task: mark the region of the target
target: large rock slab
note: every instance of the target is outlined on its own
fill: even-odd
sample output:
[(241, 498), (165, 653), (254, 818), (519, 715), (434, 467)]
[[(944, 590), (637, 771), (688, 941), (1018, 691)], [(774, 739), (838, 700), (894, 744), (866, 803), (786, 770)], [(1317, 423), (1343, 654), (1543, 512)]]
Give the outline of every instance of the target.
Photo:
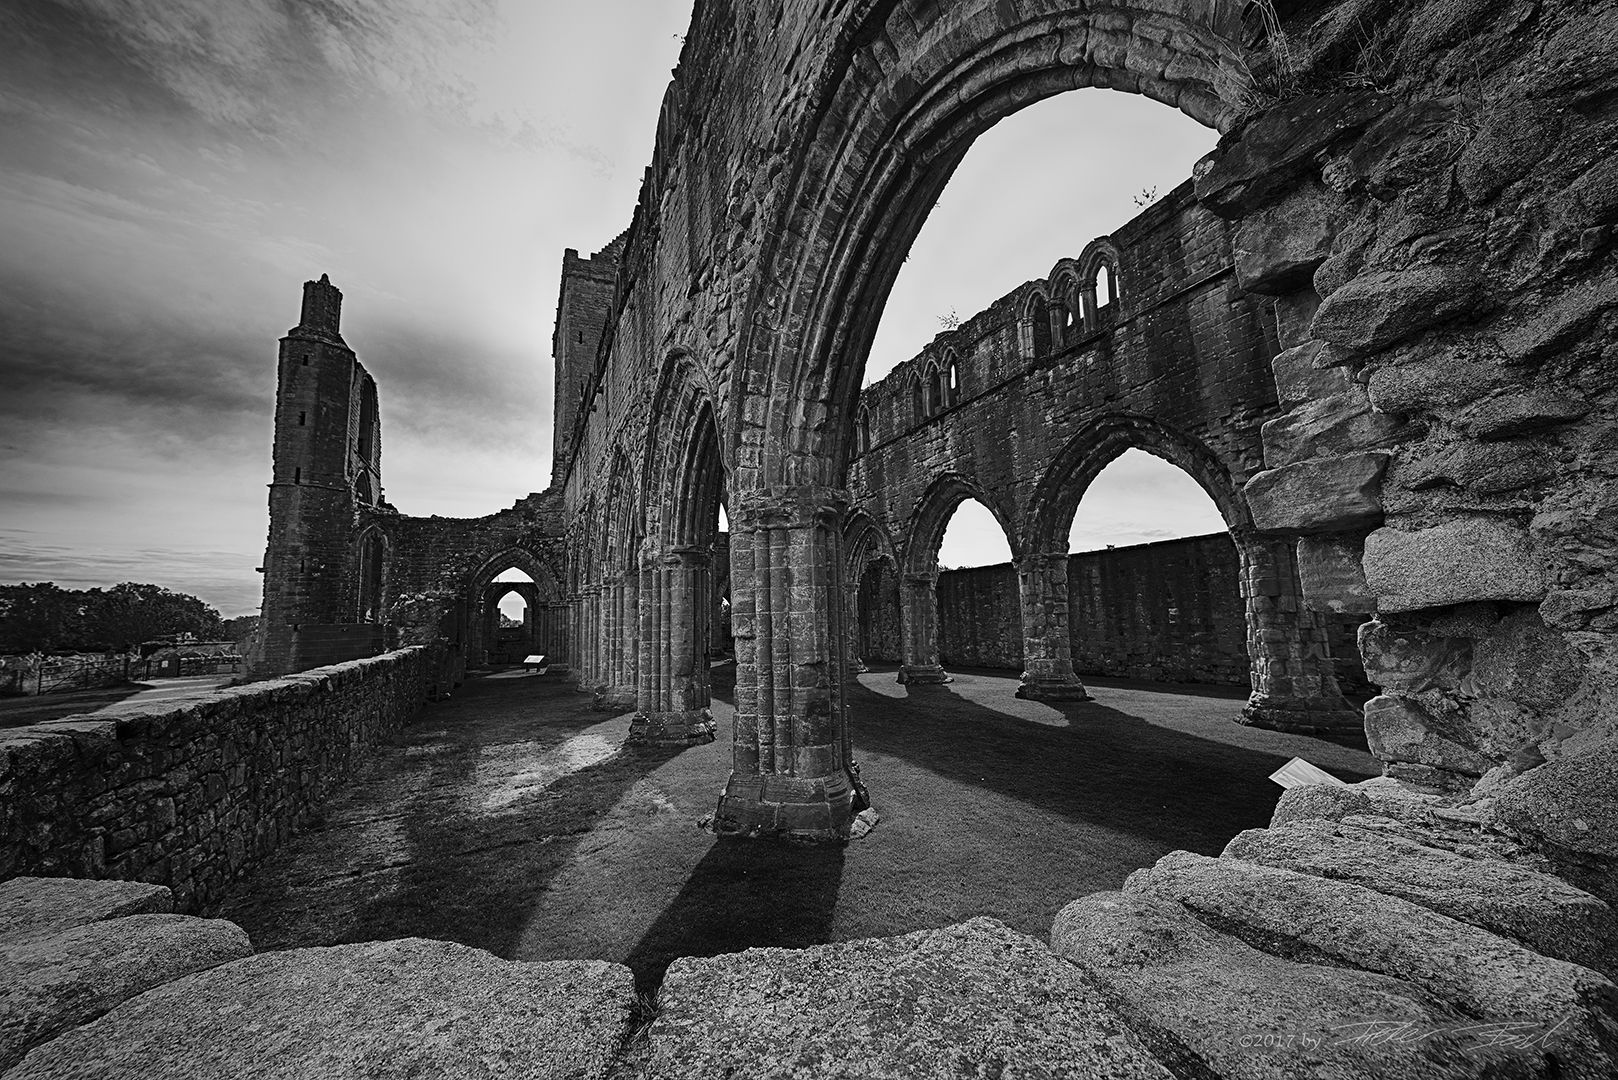
[(897, 936), (793, 950), (766, 948), (710, 958), (683, 958), (671, 965), (659, 994), (659, 1018), (652, 1024), (646, 1076), (674, 1080), (699, 1077), (849, 1077), (915, 1080), (969, 1076), (1070, 1077), (1169, 1077), (1078, 973), (1041, 943), (986, 917), (955, 926)]
[(1381, 610), (1390, 612), (1451, 605), (1481, 600), (1536, 601), (1543, 599), (1547, 588), (1543, 569), (1532, 549), (1526, 530), (1512, 522), (1488, 518), (1464, 518), (1418, 530), (1402, 531), (1386, 527), (1375, 530), (1365, 540), (1363, 566), (1369, 586), (1378, 596)]
[(1125, 883), (1125, 892), (1175, 902), (1272, 953), (1316, 962), (1337, 963), (1401, 978), (1474, 1019), (1513, 1026), (1545, 1060), (1538, 1065), (1551, 1074), (1606, 1079), (1618, 1071), (1618, 987), (1594, 970), (1543, 956), (1509, 940), (1407, 901), (1355, 885), (1233, 859), (1216, 859), (1175, 851), (1149, 869), (1134, 872)]
[(169, 914), (142, 914), (87, 923), (50, 935), (8, 939), (0, 943), (0, 1072), (18, 1062), (33, 1047), (85, 1022), (148, 990), (179, 978), (252, 955), (253, 950), (246, 933), (233, 923)]
[(1223, 856), (1362, 886), (1409, 901), (1467, 923), (1514, 939), (1542, 954), (1592, 968), (1612, 978), (1618, 977), (1618, 916), (1604, 901), (1555, 877), (1496, 860), (1470, 859), (1394, 836), (1329, 821), (1303, 819), (1285, 827), (1244, 831), (1227, 844)]
[(1256, 526), (1259, 530), (1299, 532), (1344, 531), (1382, 523), (1383, 515), (1381, 488), (1389, 457), (1386, 453), (1371, 452), (1317, 458), (1258, 473), (1243, 488)]
[(633, 975), (623, 966), (598, 961), (506, 962), (489, 953), (449, 942), (403, 939), (262, 954), (161, 986), (32, 1052), (5, 1080), (128, 1080), (266, 1080), (525, 1077), (587, 1080), (605, 1077), (629, 1031), (634, 996)]
[[(1085, 971), (1152, 1050), (1180, 1076), (1256, 1080), (1308, 1077), (1410, 1078), (1533, 1075), (1523, 1062), (1495, 1050), (1467, 1053), (1468, 1041), (1447, 1031), (1460, 1017), (1397, 978), (1349, 969), (1291, 963), (1269, 955), (1198, 921), (1176, 903), (1143, 895), (1101, 892), (1073, 902), (1058, 915), (1052, 930), (1052, 948)], [(1387, 1038), (1402, 1027), (1434, 1035), (1427, 1039)]]
[(1339, 821), (1346, 816), (1372, 814), (1375, 808), (1366, 794), (1353, 787), (1324, 784), (1306, 784), (1287, 789), (1283, 792), (1272, 815), (1271, 826), (1276, 827), (1295, 822), (1316, 820)]
[(1618, 738), (1610, 738), (1581, 754), (1540, 765), (1506, 782), (1496, 793), (1494, 811), (1497, 821), (1551, 850), (1610, 860), (1618, 869)]
[(1371, 752), (1379, 761), (1423, 765), (1468, 777), (1481, 777), (1497, 764), (1494, 760), (1436, 730), (1431, 717), (1410, 700), (1394, 695), (1380, 695), (1367, 703), (1364, 709), (1366, 738)]
[(1478, 310), (1484, 294), (1476, 277), (1466, 270), (1430, 266), (1401, 271), (1376, 271), (1358, 276), (1330, 294), (1321, 304), (1310, 327), (1313, 338), (1360, 353), (1374, 353), (1426, 329)]
[(165, 914), (173, 911), (173, 893), (166, 887), (142, 882), (67, 878), (18, 877), (0, 883), (0, 940), (53, 935), (76, 926), (98, 921), (139, 914)]

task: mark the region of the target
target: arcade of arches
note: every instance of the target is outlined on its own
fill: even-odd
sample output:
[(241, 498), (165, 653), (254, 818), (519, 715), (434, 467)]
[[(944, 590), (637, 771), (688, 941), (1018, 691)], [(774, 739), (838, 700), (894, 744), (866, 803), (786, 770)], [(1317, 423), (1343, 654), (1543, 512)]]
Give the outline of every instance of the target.
[[(900, 0), (742, 5), (702, 0), (662, 107), (651, 161), (629, 229), (593, 256), (565, 253), (556, 329), (556, 452), (552, 488), (478, 521), (406, 518), (382, 500), (374, 433), (357, 465), (343, 436), (365, 379), (338, 332), (336, 289), (311, 281), (301, 324), (284, 341), (261, 670), (293, 670), (344, 639), (442, 645), (444, 686), (489, 658), (498, 573), (515, 564), (534, 580), (531, 608), (555, 613), (535, 651), (553, 652), (604, 707), (634, 712), (633, 740), (684, 743), (713, 737), (707, 670), (726, 612), (737, 666), (731, 768), (713, 823), (719, 834), (841, 842), (865, 796), (845, 715), (850, 674), (890, 623), (907, 685), (942, 681), (937, 548), (948, 515), (967, 497), (988, 506), (1005, 531), (1014, 564), (994, 587), (1026, 698), (1079, 698), (1068, 529), (1089, 483), (1126, 449), (1146, 450), (1185, 471), (1220, 508), (1245, 654), (1248, 722), (1296, 731), (1357, 729), (1410, 797), (1451, 798), (1585, 883), (1618, 866), (1610, 786), (1618, 755), (1618, 424), (1618, 16), (1611, 3), (1125, 1), (1105, 8), (1030, 0)], [(1090, 86), (1143, 94), (1220, 130), (1223, 139), (1186, 182), (1119, 229), (1008, 292), (863, 393), (862, 365), (908, 244), (976, 136), (1031, 101)], [(1363, 676), (1375, 693), (1361, 710), (1342, 691)]]

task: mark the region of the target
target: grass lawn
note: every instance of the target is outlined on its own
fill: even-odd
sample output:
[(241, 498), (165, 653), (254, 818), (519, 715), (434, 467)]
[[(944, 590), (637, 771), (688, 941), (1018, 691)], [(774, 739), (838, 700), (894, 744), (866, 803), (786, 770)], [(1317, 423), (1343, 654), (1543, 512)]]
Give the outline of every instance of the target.
[(0, 728), (15, 728), (93, 711), (121, 701), (145, 689), (142, 684), (128, 683), (119, 686), (26, 697), (0, 697)]
[(630, 717), (590, 712), (587, 698), (553, 677), (472, 680), (448, 701), (429, 706), (395, 743), (372, 754), (361, 777), (329, 805), (323, 826), (294, 840), (249, 876), (212, 913), (244, 925), (260, 950), (417, 935), (454, 940), (520, 959), (595, 958), (626, 962), (646, 989), (656, 985), (671, 959), (766, 945), (802, 946), (941, 926), (983, 913), (1043, 938), (1056, 911), (1077, 896), (1118, 887), (1130, 872), (1177, 848), (1215, 855), (1240, 830), (1265, 825), (1281, 791), (1266, 776), (1296, 754), (1352, 782), (1380, 771), (1364, 750), (1233, 724), (1246, 695), (1232, 690), (1094, 680), (1095, 701), (1054, 706), (1015, 699), (1016, 679), (1005, 673), (969, 672), (945, 686), (900, 687), (889, 670), (861, 675), (849, 709), (856, 752), (881, 823), (868, 837), (845, 846), (808, 848), (764, 842), (718, 841), (695, 824), (712, 811), (729, 769), (730, 690), (715, 687), (720, 742), (690, 749), (619, 750)]

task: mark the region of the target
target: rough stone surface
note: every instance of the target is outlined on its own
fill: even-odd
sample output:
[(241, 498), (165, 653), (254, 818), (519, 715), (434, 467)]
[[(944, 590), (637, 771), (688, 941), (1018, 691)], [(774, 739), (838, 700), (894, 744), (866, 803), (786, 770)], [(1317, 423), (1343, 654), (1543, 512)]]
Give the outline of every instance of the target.
[(1618, 987), (1596, 971), (1539, 955), (1514, 942), (1407, 901), (1356, 885), (1227, 858), (1214, 859), (1177, 851), (1127, 879), (1124, 892), (1177, 902), (1273, 953), (1337, 963), (1401, 978), (1468, 1015), (1487, 1021), (1533, 1025), (1541, 1034), (1540, 1050), (1556, 1059), (1566, 1075), (1604, 1077), (1618, 1067)]
[(1618, 870), (1618, 738), (1609, 739), (1579, 755), (1540, 765), (1505, 783), (1495, 795), (1496, 818), (1514, 830), (1560, 850), (1612, 860), (1614, 870)]
[(1166, 1078), (1171, 1074), (1152, 1058), (1075, 969), (1052, 954), (1046, 946), (985, 917), (947, 928), (800, 950), (760, 949), (710, 958), (683, 958), (670, 966), (659, 994), (659, 1015), (650, 1029), (645, 1077), (676, 1079), (712, 1076), (853, 1076), (902, 1080), (967, 1076), (1114, 1077)]
[(1307, 784), (1284, 790), (1272, 815), (1271, 826), (1276, 827), (1296, 822), (1319, 820), (1339, 821), (1347, 815), (1372, 813), (1374, 808), (1367, 796), (1353, 787), (1324, 784)]
[(1326, 820), (1301, 820), (1295, 816), (1288, 822), (1273, 822), (1271, 828), (1243, 831), (1226, 846), (1222, 856), (1361, 885), (1405, 900), (1515, 940), (1544, 955), (1595, 969), (1611, 978), (1618, 976), (1618, 918), (1607, 903), (1557, 878), (1498, 861), (1472, 859), (1396, 837)]
[(91, 922), (50, 935), (0, 941), (0, 1071), (17, 1064), (31, 1048), (96, 1017), (143, 992), (188, 975), (252, 955), (253, 950), (246, 933), (233, 923), (166, 914), (139, 914)]
[(1482, 1075), (1491, 1065), (1505, 1075), (1531, 1075), (1504, 1055), (1484, 1050), (1469, 1060), (1461, 1041), (1444, 1035), (1412, 1042), (1358, 1037), (1382, 1024), (1442, 1032), (1460, 1017), (1398, 978), (1345, 968), (1288, 963), (1206, 926), (1173, 901), (1135, 893), (1098, 893), (1075, 901), (1059, 912), (1052, 929), (1053, 950), (1085, 971), (1160, 1059), (1182, 1076), (1278, 1080), (1300, 1076), (1463, 1077)]
[(47, 878), (17, 877), (0, 883), (0, 943), (30, 937), (49, 936), (86, 923), (138, 914), (165, 914), (173, 911), (173, 895), (165, 886), (133, 881), (100, 881), (71, 878)]
[(1483, 600), (1539, 601), (1546, 593), (1545, 575), (1522, 526), (1492, 518), (1472, 517), (1407, 532), (1390, 526), (1374, 530), (1365, 541), (1364, 569), (1369, 586), (1376, 592), (1382, 611), (1403, 611)]
[(585, 1080), (605, 1077), (630, 1029), (634, 978), (627, 968), (598, 961), (506, 962), (482, 951), (444, 941), (402, 940), (262, 954), (161, 986), (32, 1052), (6, 1080), (128, 1080), (235, 1080), (247, 1076), (276, 1080), (317, 1077), (392, 1078), (416, 1077), (477, 1078), (508, 1076)]
[(1330, 254), (1342, 205), (1335, 194), (1318, 185), (1296, 189), (1280, 202), (1245, 218), (1234, 237), (1235, 272), (1242, 287), (1252, 293), (1283, 294), (1311, 281), (1314, 271)]
[(1377, 271), (1357, 277), (1332, 293), (1323, 302), (1312, 324), (1313, 335), (1331, 344), (1364, 353), (1373, 353), (1433, 326), (1475, 311), (1481, 302), (1480, 286), (1474, 274), (1466, 271), (1430, 267), (1407, 271)]
[(1356, 538), (1332, 537), (1303, 537), (1298, 541), (1297, 556), (1301, 588), (1305, 602), (1311, 609), (1339, 614), (1363, 614), (1376, 611), (1376, 598), (1366, 582), (1362, 566), (1363, 542)]
[(1380, 524), (1383, 515), (1379, 489), (1389, 456), (1382, 453), (1363, 453), (1314, 459), (1257, 474), (1244, 488), (1257, 528), (1298, 533), (1344, 531)]
[(1432, 716), (1407, 699), (1394, 695), (1379, 695), (1365, 705), (1365, 731), (1372, 753), (1382, 761), (1422, 765), (1479, 778), (1497, 763), (1493, 760), (1436, 730)]

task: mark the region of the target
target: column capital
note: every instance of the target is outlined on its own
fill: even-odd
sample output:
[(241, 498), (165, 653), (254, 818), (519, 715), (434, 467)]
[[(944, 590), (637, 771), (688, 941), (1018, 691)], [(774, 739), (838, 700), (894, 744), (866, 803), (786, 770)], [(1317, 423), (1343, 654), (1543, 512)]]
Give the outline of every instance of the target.
[(1017, 569), (1022, 572), (1032, 571), (1037, 572), (1046, 570), (1053, 564), (1064, 564), (1070, 555), (1068, 551), (1050, 551), (1048, 552), (1029, 552), (1017, 557), (1013, 561)]
[(903, 582), (908, 585), (920, 587), (935, 588), (941, 571), (934, 570), (929, 572), (905, 572), (902, 576)]
[(817, 485), (767, 487), (734, 493), (735, 506), (731, 513), (731, 534), (754, 528), (809, 527), (823, 524), (839, 529), (851, 503), (846, 489)]
[(673, 548), (661, 556), (660, 561), (662, 565), (697, 567), (708, 566), (711, 562), (711, 553), (708, 549), (686, 546)]

